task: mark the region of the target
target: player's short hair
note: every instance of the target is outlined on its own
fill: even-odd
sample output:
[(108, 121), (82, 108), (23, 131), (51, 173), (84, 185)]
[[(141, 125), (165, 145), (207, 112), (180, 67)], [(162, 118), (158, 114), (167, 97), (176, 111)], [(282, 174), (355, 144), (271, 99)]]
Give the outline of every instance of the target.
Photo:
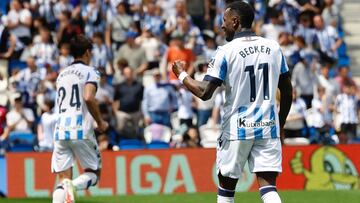
[(240, 23), (243, 28), (251, 28), (254, 18), (254, 11), (252, 7), (248, 3), (241, 1), (235, 1), (227, 5), (227, 9), (229, 9), (237, 15), (238, 15), (240, 19)]
[(75, 58), (77, 58), (81, 57), (85, 54), (87, 50), (91, 50), (92, 48), (92, 41), (88, 38), (83, 35), (77, 35), (71, 39), (70, 44), (71, 55)]

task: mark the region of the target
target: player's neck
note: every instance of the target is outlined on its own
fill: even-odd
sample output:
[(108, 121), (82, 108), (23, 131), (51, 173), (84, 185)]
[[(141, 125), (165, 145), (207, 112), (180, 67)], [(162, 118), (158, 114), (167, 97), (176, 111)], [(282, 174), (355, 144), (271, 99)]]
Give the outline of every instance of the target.
[(85, 65), (86, 65), (90, 64), (86, 62), (88, 61), (82, 57), (80, 58), (75, 58), (73, 64), (76, 63), (81, 63)]

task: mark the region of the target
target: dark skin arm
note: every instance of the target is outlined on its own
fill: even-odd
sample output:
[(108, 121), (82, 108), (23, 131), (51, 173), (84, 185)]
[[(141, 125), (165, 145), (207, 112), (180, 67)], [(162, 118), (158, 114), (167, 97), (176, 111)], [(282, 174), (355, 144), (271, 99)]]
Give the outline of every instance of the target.
[(281, 138), (283, 141), (284, 136), (282, 132), (283, 132), (283, 128), (285, 124), (292, 102), (292, 86), (289, 73), (285, 73), (285, 74), (280, 75), (279, 84), (278, 82), (278, 87), (280, 91), (280, 105), (279, 118), (281, 133)]
[[(184, 86), (196, 96), (205, 101), (210, 99), (218, 86), (215, 84), (208, 81), (199, 81), (195, 80), (188, 76), (183, 81)], [(184, 71), (185, 63), (186, 62), (181, 61), (177, 61), (173, 63), (172, 68), (173, 71), (176, 76), (179, 77), (180, 73)]]

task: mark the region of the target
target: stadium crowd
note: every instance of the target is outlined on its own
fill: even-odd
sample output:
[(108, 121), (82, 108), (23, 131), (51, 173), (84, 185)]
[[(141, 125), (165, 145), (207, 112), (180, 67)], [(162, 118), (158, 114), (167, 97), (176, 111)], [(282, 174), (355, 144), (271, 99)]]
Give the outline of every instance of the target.
[[(6, 150), (14, 150), (28, 140), (39, 151), (52, 151), (52, 135), (56, 121), (55, 98), (57, 94), (55, 84), (58, 73), (73, 62), (69, 42), (74, 35), (83, 34), (92, 39), (93, 43), (91, 65), (97, 68), (101, 75), (97, 96), (102, 115), (111, 124), (107, 133), (97, 135), (101, 149), (117, 150), (145, 146), (141, 143), (153, 143), (160, 140), (155, 147), (214, 147), (220, 130), (220, 118), (224, 91), (220, 88), (211, 100), (205, 101), (193, 97), (191, 93), (182, 86), (169, 68), (175, 60), (185, 60), (188, 74), (201, 81), (205, 75), (208, 63), (218, 47), (226, 43), (221, 27), (225, 1), (219, 0), (1, 0), (0, 35), (0, 154)], [(358, 142), (359, 106), (360, 91), (351, 76), (342, 23), (341, 10), (342, 0), (249, 0), (256, 12), (254, 30), (258, 35), (273, 39), (279, 42), (292, 74), (292, 80), (294, 87), (294, 98), (285, 128), (285, 144), (305, 144), (315, 143), (328, 144)]]

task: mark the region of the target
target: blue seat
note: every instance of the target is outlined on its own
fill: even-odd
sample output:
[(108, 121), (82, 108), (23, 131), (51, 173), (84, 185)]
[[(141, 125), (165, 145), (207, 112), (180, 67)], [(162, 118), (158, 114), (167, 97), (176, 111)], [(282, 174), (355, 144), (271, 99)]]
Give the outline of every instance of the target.
[(159, 141), (154, 141), (150, 143), (147, 146), (148, 149), (166, 149), (170, 148), (169, 144), (167, 142)]
[(17, 60), (10, 60), (8, 64), (8, 69), (10, 74), (11, 73), (13, 69), (18, 68), (21, 70), (26, 68), (27, 67), (27, 63), (23, 61)]
[(124, 139), (126, 140), (122, 140), (119, 142), (119, 146), (121, 150), (131, 150), (140, 149), (144, 149), (146, 148), (144, 144), (141, 140), (135, 139)]
[(35, 140), (35, 135), (31, 133), (25, 132), (11, 132), (9, 136), (9, 141), (10, 143), (17, 142), (15, 143), (30, 144), (34, 144)]
[(27, 144), (15, 144), (14, 146), (10, 146), (9, 151), (12, 152), (29, 152), (34, 151), (33, 145)]

